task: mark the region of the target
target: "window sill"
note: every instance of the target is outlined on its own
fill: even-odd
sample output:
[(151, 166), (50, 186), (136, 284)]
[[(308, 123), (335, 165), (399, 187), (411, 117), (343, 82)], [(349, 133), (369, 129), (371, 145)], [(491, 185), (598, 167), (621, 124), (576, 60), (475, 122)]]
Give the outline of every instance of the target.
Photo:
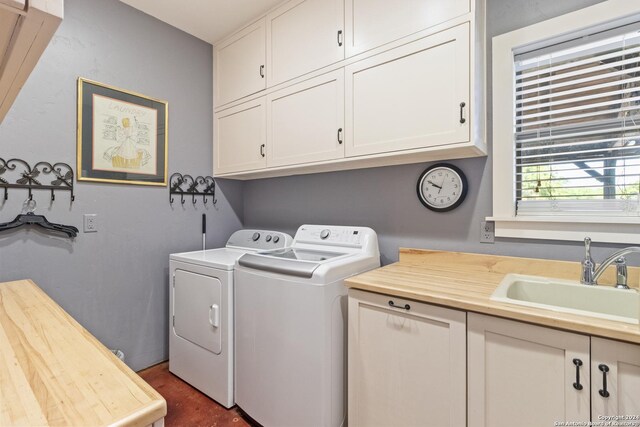
[(640, 217), (614, 217), (610, 218), (596, 217), (578, 217), (574, 216), (556, 217), (528, 216), (530, 217), (489, 217), (485, 219), (495, 222), (495, 237), (572, 241), (581, 241), (588, 236), (595, 242), (630, 244), (638, 244), (640, 240)]

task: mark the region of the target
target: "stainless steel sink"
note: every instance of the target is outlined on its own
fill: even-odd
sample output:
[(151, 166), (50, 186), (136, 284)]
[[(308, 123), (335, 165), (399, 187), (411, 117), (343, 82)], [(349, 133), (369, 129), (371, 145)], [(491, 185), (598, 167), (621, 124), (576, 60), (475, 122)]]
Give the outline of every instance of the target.
[(588, 286), (573, 281), (515, 274), (508, 274), (493, 293), (491, 299), (497, 301), (513, 304), (581, 315), (634, 324), (640, 324), (640, 292), (635, 289), (618, 289), (607, 286)]

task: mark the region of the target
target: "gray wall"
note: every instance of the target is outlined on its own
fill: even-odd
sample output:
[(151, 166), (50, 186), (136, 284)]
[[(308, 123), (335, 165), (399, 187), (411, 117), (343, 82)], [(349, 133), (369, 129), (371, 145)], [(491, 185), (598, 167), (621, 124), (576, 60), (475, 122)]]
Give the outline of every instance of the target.
[[(490, 157), (451, 161), (465, 171), (469, 180), (470, 192), (465, 202), (457, 209), (449, 213), (440, 214), (429, 211), (421, 205), (416, 196), (415, 185), (420, 174), (428, 164), (420, 164), (251, 181), (245, 184), (244, 193), (245, 227), (277, 228), (292, 233), (302, 223), (317, 223), (370, 226), (378, 232), (383, 264), (397, 261), (399, 247), (411, 247), (501, 254), (527, 257), (578, 260), (583, 253), (577, 243), (524, 240), (520, 241), (501, 239), (492, 245), (479, 243), (480, 223), (483, 218), (492, 214), (492, 169)], [(489, 51), (487, 62), (490, 68), (491, 61), (490, 50), (491, 37), (596, 3), (599, 0), (487, 0), (487, 44)], [(488, 137), (491, 146), (491, 73), (488, 69)], [(610, 248), (605, 245), (595, 244), (594, 252), (598, 259)]]
[[(209, 226), (208, 243), (209, 247), (222, 245), (233, 231), (242, 226), (242, 183), (221, 181), (217, 207), (188, 204), (169, 206), (167, 187), (154, 187), (77, 183), (76, 201), (70, 207), (68, 194), (61, 192), (50, 207), (47, 193), (36, 193), (37, 213), (44, 214), (52, 221), (81, 227), (83, 213), (98, 213), (99, 233), (81, 234), (73, 241), (26, 229), (0, 234), (0, 282), (30, 277), (57, 302), (108, 347), (123, 349), (130, 367), (140, 369), (167, 358), (168, 316), (168, 255), (173, 252), (199, 249), (201, 244), (200, 215), (207, 212)], [(208, 174), (212, 168), (212, 57), (211, 46), (148, 16), (116, 0), (65, 0), (66, 16), (60, 28), (0, 128), (0, 158), (18, 157), (34, 162), (42, 160), (66, 162), (76, 167), (76, 78), (81, 76), (169, 101), (169, 172)], [(0, 221), (9, 221), (19, 212), (27, 191), (13, 190), (6, 203), (0, 205)]]
[[(51, 206), (46, 193), (37, 193), (38, 211), (53, 221), (81, 226), (83, 213), (98, 213), (100, 231), (95, 234), (81, 234), (73, 241), (55, 237), (32, 229), (0, 234), (0, 281), (32, 278), (56, 301), (107, 346), (124, 349), (129, 364), (136, 370), (167, 358), (168, 325), (168, 253), (196, 249), (200, 243), (199, 216), (205, 211), (209, 220), (208, 247), (221, 246), (232, 231), (243, 226), (273, 228), (293, 233), (301, 223), (368, 225), (378, 231), (384, 264), (395, 261), (400, 246), (570, 259), (577, 259), (582, 251), (573, 243), (501, 240), (494, 245), (479, 244), (479, 221), (491, 213), (491, 157), (453, 161), (467, 172), (471, 187), (469, 197), (459, 209), (447, 214), (435, 214), (422, 207), (415, 195), (415, 181), (427, 165), (423, 164), (260, 180), (246, 183), (219, 180), (218, 207), (168, 205), (167, 188), (77, 183), (77, 200), (71, 205), (63, 192)], [(31, 161), (63, 161), (75, 166), (76, 78), (82, 76), (169, 101), (169, 170), (198, 174), (211, 171), (212, 66), (210, 46), (115, 0), (65, 0), (67, 16), (0, 128), (0, 158), (21, 157)], [(492, 36), (598, 2), (594, 0), (488, 0), (488, 41)], [(0, 205), (0, 221), (10, 220), (18, 213), (26, 193), (13, 190), (8, 201)], [(600, 257), (606, 247), (601, 245), (595, 255)]]

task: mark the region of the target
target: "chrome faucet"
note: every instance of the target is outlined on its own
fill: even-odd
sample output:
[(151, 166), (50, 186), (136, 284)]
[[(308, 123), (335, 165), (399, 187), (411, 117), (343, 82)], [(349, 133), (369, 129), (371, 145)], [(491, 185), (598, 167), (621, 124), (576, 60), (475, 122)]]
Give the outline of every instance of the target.
[(633, 246), (621, 249), (613, 253), (607, 258), (596, 269), (596, 265), (591, 255), (591, 248), (590, 250), (591, 239), (587, 236), (584, 240), (585, 246), (585, 257), (582, 262), (582, 268), (581, 283), (588, 285), (597, 285), (597, 281), (606, 269), (606, 268), (615, 263), (616, 269), (616, 288), (625, 289), (629, 289), (627, 282), (627, 268), (624, 256), (630, 253), (640, 253), (640, 247)]

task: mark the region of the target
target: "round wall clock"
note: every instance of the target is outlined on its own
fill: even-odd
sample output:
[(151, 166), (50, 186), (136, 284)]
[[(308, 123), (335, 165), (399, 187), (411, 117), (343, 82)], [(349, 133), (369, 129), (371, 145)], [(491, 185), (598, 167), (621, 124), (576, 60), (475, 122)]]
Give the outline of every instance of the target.
[(431, 166), (424, 171), (420, 176), (417, 183), (417, 192), (420, 202), (426, 207), (437, 212), (445, 212), (454, 209), (460, 205), (466, 197), (468, 188), (466, 176), (458, 167), (447, 163), (439, 163)]

